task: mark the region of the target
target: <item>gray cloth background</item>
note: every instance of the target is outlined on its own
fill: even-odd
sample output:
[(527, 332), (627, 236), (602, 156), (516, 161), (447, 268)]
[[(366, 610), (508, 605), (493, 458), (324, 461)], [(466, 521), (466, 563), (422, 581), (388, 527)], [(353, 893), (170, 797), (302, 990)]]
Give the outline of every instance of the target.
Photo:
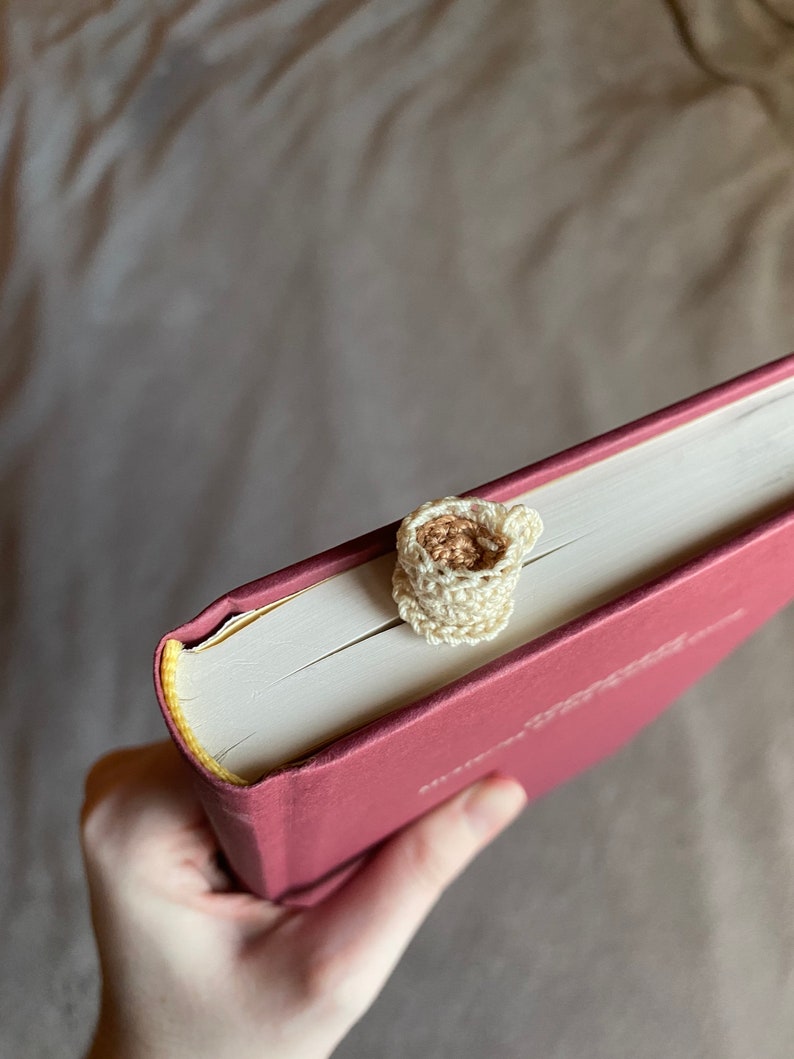
[[(0, 290), (2, 534), (2, 634), (0, 1054), (13, 1057), (76, 1056), (89, 1040), (98, 984), (75, 828), (86, 767), (107, 748), (163, 737), (149, 674), (155, 640), (228, 588), (400, 516), (427, 498), (461, 491), (794, 349), (794, 187), (794, 4), (782, 0), (599, 4), (589, 0), (9, 0), (0, 5)], [(534, 805), (443, 897), (374, 1007), (338, 1050), (339, 1059), (538, 1057), (545, 1059), (780, 1059), (794, 1055), (794, 613), (778, 617), (621, 754)]]

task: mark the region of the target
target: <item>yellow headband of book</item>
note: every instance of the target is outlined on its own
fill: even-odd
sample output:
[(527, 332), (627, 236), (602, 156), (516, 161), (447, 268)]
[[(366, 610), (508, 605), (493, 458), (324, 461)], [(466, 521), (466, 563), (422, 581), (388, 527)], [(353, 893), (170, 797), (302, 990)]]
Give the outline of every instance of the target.
[(200, 743), (185, 718), (176, 691), (176, 671), (178, 658), (185, 645), (175, 639), (169, 639), (165, 644), (161, 658), (160, 673), (164, 699), (170, 714), (184, 742), (196, 760), (212, 773), (223, 780), (239, 786), (247, 786), (249, 782), (224, 768), (216, 759), (212, 757)]

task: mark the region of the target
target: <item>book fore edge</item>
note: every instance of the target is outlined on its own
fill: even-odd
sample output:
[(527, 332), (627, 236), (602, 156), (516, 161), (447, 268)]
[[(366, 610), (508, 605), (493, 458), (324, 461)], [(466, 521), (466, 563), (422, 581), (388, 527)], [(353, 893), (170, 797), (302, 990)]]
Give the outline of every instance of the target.
[(170, 639), (165, 642), (161, 658), (160, 674), (164, 700), (170, 715), (186, 746), (196, 760), (215, 776), (237, 786), (250, 786), (249, 782), (228, 770), (213, 757), (208, 752), (200, 743), (186, 719), (176, 692), (176, 670), (179, 658), (184, 646), (181, 642), (175, 639)]

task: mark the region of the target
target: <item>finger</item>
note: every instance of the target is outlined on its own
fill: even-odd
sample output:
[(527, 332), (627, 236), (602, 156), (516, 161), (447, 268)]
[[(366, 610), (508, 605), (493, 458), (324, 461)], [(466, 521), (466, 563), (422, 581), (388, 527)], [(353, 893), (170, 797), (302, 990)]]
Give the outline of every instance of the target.
[(219, 869), (214, 867), (218, 846), (210, 830), (187, 769), (175, 747), (167, 742), (113, 752), (97, 762), (86, 779), (85, 799), (81, 814), (81, 838), (88, 863), (112, 868), (116, 873), (147, 872), (156, 864), (162, 873), (178, 863), (189, 870), (195, 868), (212, 884), (211, 875), (220, 875)]
[(260, 931), (285, 918), (285, 911), (239, 889), (220, 855), (220, 847), (206, 817), (194, 787), (192, 774), (172, 742), (164, 742), (114, 751), (98, 761), (87, 775), (85, 800), (81, 816), (81, 840), (89, 884), (102, 878), (101, 889), (143, 896), (155, 890), (175, 905), (188, 905), (212, 917), (236, 921), (243, 930)]
[(85, 780), (85, 795), (81, 816), (86, 817), (101, 803), (112, 800), (114, 805), (151, 809), (161, 817), (168, 814), (176, 825), (184, 823), (186, 817), (195, 818), (199, 804), (189, 771), (176, 748), (169, 740), (152, 744), (115, 750), (102, 757), (92, 766)]
[(527, 800), (519, 783), (508, 778), (492, 777), (478, 783), (420, 819), (387, 843), (349, 883), (319, 906), (283, 926), (305, 955), (316, 992), (348, 991), (360, 1001), (368, 1003), (379, 992), (402, 953), (444, 890), (484, 846), (514, 819)]

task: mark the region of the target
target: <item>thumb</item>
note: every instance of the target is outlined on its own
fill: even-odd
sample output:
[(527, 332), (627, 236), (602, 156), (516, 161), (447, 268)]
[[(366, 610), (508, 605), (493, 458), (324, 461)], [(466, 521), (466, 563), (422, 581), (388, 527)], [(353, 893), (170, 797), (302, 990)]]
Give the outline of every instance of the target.
[(347, 884), (323, 903), (301, 916), (298, 942), (309, 966), (316, 971), (314, 986), (318, 992), (332, 992), (341, 987), (348, 1000), (355, 999), (362, 1010), (376, 997), (413, 936), (444, 890), (480, 851), (513, 820), (527, 800), (521, 784), (504, 777), (489, 777), (436, 808), (388, 841)]

